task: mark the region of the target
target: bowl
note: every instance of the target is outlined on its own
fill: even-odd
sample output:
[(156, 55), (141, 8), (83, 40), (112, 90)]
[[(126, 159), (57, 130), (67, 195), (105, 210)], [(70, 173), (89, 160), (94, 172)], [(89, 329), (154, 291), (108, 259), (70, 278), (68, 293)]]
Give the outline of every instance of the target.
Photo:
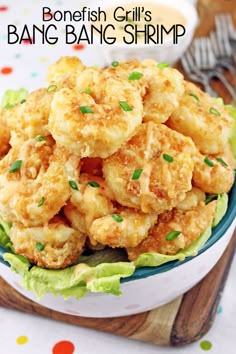
[[(97, 293), (90, 293), (79, 300), (72, 298), (65, 301), (63, 297), (50, 294), (45, 295), (41, 300), (37, 299), (33, 293), (26, 290), (20, 284), (20, 277), (11, 271), (7, 263), (0, 263), (0, 275), (8, 283), (19, 292), (26, 297), (48, 308), (67, 314), (78, 316), (102, 318), (107, 317), (115, 317), (131, 315), (150, 310), (169, 302), (187, 291), (201, 280), (214, 266), (220, 258), (227, 246), (236, 227), (236, 183), (229, 194), (229, 203), (227, 211), (220, 223), (214, 228), (211, 236), (199, 252), (197, 256), (192, 257), (188, 257), (183, 261), (173, 261), (157, 267), (143, 268), (137, 269), (133, 275), (122, 281), (121, 287), (122, 295), (118, 297), (112, 295)], [(1, 248), (0, 252), (5, 252)]]
[[(180, 13), (185, 19), (185, 34), (178, 37), (178, 43), (174, 43), (173, 35), (169, 35), (165, 38), (163, 43), (160, 42), (160, 36), (158, 41), (156, 38), (154, 44), (150, 39), (148, 44), (141, 43), (135, 44), (126, 44), (122, 41), (111, 44), (107, 44), (103, 42), (99, 46), (104, 58), (105, 64), (108, 65), (114, 61), (123, 61), (132, 58), (136, 58), (142, 60), (148, 58), (152, 58), (159, 62), (167, 62), (170, 64), (174, 64), (179, 59), (190, 44), (198, 22), (198, 16), (196, 8), (189, 0), (150, 0), (146, 1), (138, 0), (134, 3), (134, 1), (130, 0), (123, 1), (115, 0), (111, 3), (106, 0), (92, 7), (96, 9), (99, 7), (106, 12), (109, 8), (123, 7), (127, 4), (130, 4), (134, 7), (140, 7), (144, 6), (146, 10), (150, 4), (168, 7)], [(125, 23), (115, 21), (115, 27), (122, 25)], [(128, 35), (128, 42), (132, 35)], [(179, 26), (179, 35), (182, 30)], [(173, 19), (173, 24), (177, 23)], [(156, 27), (156, 22), (152, 24)], [(97, 42), (101, 43), (100, 38)], [(132, 33), (135, 33), (131, 30)]]

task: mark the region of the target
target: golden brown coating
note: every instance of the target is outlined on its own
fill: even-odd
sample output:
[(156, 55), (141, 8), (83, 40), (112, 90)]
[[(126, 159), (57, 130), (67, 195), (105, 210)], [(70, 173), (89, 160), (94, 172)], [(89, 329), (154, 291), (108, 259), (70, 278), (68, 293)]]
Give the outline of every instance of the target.
[[(82, 72), (80, 76), (81, 84), (73, 89), (65, 88), (55, 93), (51, 107), (51, 112), (49, 120), (49, 129), (58, 145), (63, 146), (73, 153), (81, 157), (106, 157), (117, 151), (119, 147), (131, 138), (135, 134), (135, 130), (142, 120), (142, 113), (143, 109), (141, 96), (127, 80), (123, 80), (112, 78), (105, 79), (104, 75), (96, 70), (88, 69)], [(92, 92), (83, 91), (84, 85), (82, 78), (87, 78), (87, 86)], [(97, 77), (94, 83), (93, 76)]]
[(155, 222), (157, 218), (156, 214), (146, 214), (131, 208), (117, 208), (114, 214), (107, 215), (97, 219), (92, 222), (90, 229), (90, 233), (93, 239), (104, 245), (107, 245), (111, 247), (133, 247), (137, 246), (140, 242), (148, 236), (148, 232)]
[[(201, 203), (196, 207), (189, 211), (185, 211), (174, 209), (172, 211), (166, 212), (158, 218), (158, 222), (151, 230), (147, 238), (136, 247), (130, 248), (126, 248), (130, 262), (136, 260), (140, 254), (148, 252), (155, 252), (172, 255), (177, 253), (181, 249), (185, 248), (195, 241), (212, 223), (215, 215), (216, 201), (214, 201), (206, 205)], [(173, 231), (180, 231), (181, 233), (178, 237), (171, 241), (166, 240), (166, 236)]]
[[(38, 141), (34, 139), (27, 140), (20, 146), (11, 148), (9, 152), (0, 162), (0, 214), (5, 221), (22, 223), (26, 226), (34, 226), (41, 225), (48, 222), (65, 204), (71, 194), (71, 189), (69, 185), (67, 172), (70, 161), (70, 155), (62, 148), (55, 146), (53, 140), (49, 137), (43, 141)], [(18, 166), (17, 170), (10, 172), (16, 161)]]
[(5, 110), (0, 108), (0, 159), (4, 157), (7, 152), (8, 152), (10, 148), (10, 143), (9, 145), (10, 139), (10, 130), (7, 124), (6, 120), (4, 116), (4, 112)]
[(14, 247), (15, 252), (24, 256), (33, 263), (41, 267), (53, 269), (62, 269), (75, 262), (79, 257), (84, 249), (85, 241), (85, 236), (77, 230), (74, 229), (68, 226), (64, 219), (60, 217), (56, 217), (48, 223), (41, 226), (27, 227), (19, 223), (14, 223), (10, 231), (10, 237)]
[[(150, 213), (154, 212), (159, 214), (174, 207), (185, 198), (186, 194), (192, 187), (191, 181), (194, 166), (191, 154), (195, 154), (195, 147), (191, 139), (184, 136), (174, 131), (163, 125), (151, 122), (140, 125), (135, 136), (115, 154), (103, 161), (103, 170), (105, 179), (110, 190), (113, 192), (116, 199), (121, 205), (140, 209), (146, 213)], [(142, 170), (141, 176), (137, 179), (132, 179), (133, 175), (136, 170)]]
[(170, 118), (167, 122), (167, 125), (172, 129), (192, 138), (200, 152), (204, 154), (215, 154), (222, 153), (226, 144), (228, 143), (228, 139), (233, 125), (233, 120), (223, 105), (218, 102), (215, 98), (211, 97), (206, 93), (201, 90), (195, 85), (189, 82), (185, 82), (185, 92), (180, 101), (179, 108), (173, 112)]
[[(143, 99), (143, 121), (145, 122), (152, 121), (156, 123), (164, 123), (170, 116), (172, 112), (178, 108), (180, 99), (184, 92), (183, 77), (181, 73), (175, 69), (168, 67), (160, 69), (156, 61), (148, 59), (142, 61), (134, 60), (130, 60), (126, 62), (120, 62), (116, 68), (111, 67), (104, 70), (109, 75), (113, 76), (115, 75), (125, 80), (129, 80), (140, 92)], [(128, 79), (134, 73), (142, 74), (143, 76), (138, 79)]]

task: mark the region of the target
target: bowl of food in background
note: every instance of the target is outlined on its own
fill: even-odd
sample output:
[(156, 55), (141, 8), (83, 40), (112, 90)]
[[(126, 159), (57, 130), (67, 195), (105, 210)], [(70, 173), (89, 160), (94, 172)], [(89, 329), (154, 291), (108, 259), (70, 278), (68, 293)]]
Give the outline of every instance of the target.
[(235, 150), (235, 121), (236, 109), (231, 106), (225, 106), (221, 100), (211, 97), (193, 84), (184, 80), (183, 76), (177, 70), (150, 59), (141, 61), (135, 59), (104, 68), (86, 67), (77, 57), (64, 57), (49, 67), (47, 85), (31, 93), (24, 90), (6, 92), (2, 102), (0, 118), (5, 131), (2, 137), (0, 168), (0, 275), (14, 288), (28, 298), (56, 311), (86, 317), (111, 317), (129, 315), (152, 309), (172, 300), (192, 287), (208, 273), (220, 258), (228, 244), (235, 228), (236, 221)]
[[(190, 44), (198, 22), (198, 14), (195, 6), (186, 0), (175, 1), (171, 0), (153, 0), (143, 1), (139, 0), (135, 2), (131, 0), (121, 1), (115, 1), (111, 4), (108, 0), (98, 4), (93, 4), (93, 8), (97, 9), (98, 5), (106, 13), (106, 17), (100, 15), (100, 22), (91, 23), (91, 31), (97, 44), (102, 44), (99, 48), (103, 54), (105, 62), (108, 66), (113, 61), (121, 61), (133, 58), (141, 60), (148, 58), (152, 58), (160, 62), (167, 62), (171, 64), (175, 63), (181, 56)], [(103, 37), (98, 33), (100, 32), (92, 28), (103, 29)]]

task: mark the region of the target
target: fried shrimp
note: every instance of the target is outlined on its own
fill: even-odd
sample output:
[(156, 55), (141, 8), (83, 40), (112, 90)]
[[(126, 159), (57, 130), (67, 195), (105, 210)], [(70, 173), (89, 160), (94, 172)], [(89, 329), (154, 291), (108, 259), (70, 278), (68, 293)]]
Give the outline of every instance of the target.
[(143, 118), (144, 122), (152, 121), (158, 123), (164, 123), (170, 116), (172, 112), (178, 108), (180, 99), (184, 92), (183, 77), (180, 72), (175, 69), (167, 67), (168, 68), (159, 68), (157, 62), (151, 59), (147, 59), (142, 61), (134, 60), (121, 63), (115, 68), (104, 69), (108, 74), (117, 76), (127, 80), (133, 84), (140, 92), (143, 98), (143, 105), (144, 109)]
[(43, 141), (39, 141), (32, 139), (26, 141), (20, 146), (11, 148), (9, 152), (0, 162), (0, 214), (5, 221), (12, 222), (19, 222), (23, 224), (27, 227), (32, 226), (37, 226), (47, 222), (64, 206), (71, 194), (71, 189), (69, 185), (65, 166), (69, 164), (69, 155), (63, 148), (55, 147), (53, 140), (48, 138)]
[(69, 202), (68, 201), (66, 205), (63, 210), (65, 215), (70, 222), (72, 227), (82, 232), (87, 234), (90, 239), (91, 243), (94, 247), (97, 243), (92, 237), (90, 233), (90, 226), (94, 220), (102, 217), (113, 212), (114, 208), (112, 202), (111, 203), (112, 196), (110, 192), (107, 188), (104, 181), (101, 177), (88, 175), (89, 174), (80, 174), (80, 182), (78, 186), (78, 190), (73, 192)]
[(185, 92), (180, 102), (179, 108), (173, 112), (170, 118), (167, 122), (167, 125), (171, 128), (187, 136), (191, 137), (202, 154), (215, 154), (222, 153), (226, 144), (227, 144), (231, 129), (233, 124), (233, 120), (225, 108), (212, 97), (205, 93), (196, 86), (189, 82), (185, 82)]
[[(10, 130), (16, 133), (17, 136), (20, 136), (21, 140), (26, 140), (34, 137), (38, 135), (46, 136), (50, 135), (47, 127), (50, 110), (51, 101), (54, 94), (46, 92), (48, 91), (42, 88), (35, 91), (28, 95), (26, 101), (18, 104), (12, 108), (4, 111), (4, 117)], [(11, 145), (15, 145), (13, 140), (11, 140)], [(16, 144), (19, 142), (16, 140)]]
[(184, 136), (176, 132), (161, 124), (150, 123), (144, 123), (138, 128), (137, 133), (130, 141), (110, 157), (104, 160), (103, 165), (104, 176), (109, 189), (113, 192), (116, 199), (121, 205), (139, 209), (146, 213), (150, 213), (154, 212), (159, 214), (174, 207), (185, 198), (186, 194), (192, 187), (191, 183), (194, 164), (191, 156), (195, 153), (195, 147), (191, 139)]
[(96, 77), (96, 84), (87, 87), (92, 91), (83, 91), (84, 87), (79, 87), (77, 81), (77, 88), (73, 89), (64, 88), (55, 93), (51, 107), (51, 113), (49, 119), (49, 129), (58, 144), (65, 147), (70, 151), (81, 157), (107, 157), (119, 149), (118, 148), (133, 136), (137, 127), (142, 122), (142, 100), (140, 95), (128, 81), (111, 78), (105, 79), (104, 75), (96, 71), (89, 70), (88, 73), (85, 69), (81, 74), (83, 78), (87, 75), (88, 84), (93, 82), (92, 72)]
[(10, 148), (10, 143), (9, 145), (10, 139), (10, 130), (6, 123), (4, 116), (4, 110), (2, 109), (0, 109), (0, 159), (4, 157), (9, 150)]
[[(215, 215), (216, 201), (214, 201), (206, 205), (199, 204), (198, 206), (189, 211), (185, 211), (174, 209), (159, 216), (158, 222), (151, 230), (147, 238), (136, 247), (127, 249), (128, 256), (130, 261), (136, 260), (140, 254), (148, 252), (157, 252), (163, 254), (168, 254), (172, 255), (177, 253), (181, 249), (188, 247), (192, 243), (212, 224)], [(166, 238), (168, 234), (173, 231), (177, 231), (182, 232), (175, 239), (168, 241)]]
[(176, 209), (182, 210), (185, 211), (190, 210), (194, 208), (200, 203), (201, 203), (205, 202), (206, 196), (204, 192), (200, 189), (196, 187), (193, 187), (190, 191), (186, 193), (186, 195), (185, 199), (176, 205)]
[(199, 188), (203, 191), (207, 193), (214, 194), (228, 193), (232, 186), (234, 182), (234, 171), (223, 159), (219, 158), (215, 158), (210, 156), (208, 157), (204, 156), (199, 153), (198, 155), (194, 156), (194, 163), (193, 184)]
[(80, 60), (78, 57), (62, 57), (55, 63), (50, 65), (48, 69), (47, 75), (47, 79), (48, 85), (57, 85), (60, 87), (66, 86), (71, 88), (75, 87), (76, 83), (77, 77), (86, 67)]
[(146, 238), (151, 227), (155, 224), (157, 217), (155, 214), (145, 214), (139, 211), (133, 209), (123, 208), (124, 209), (119, 209), (113, 214), (104, 216), (98, 219), (94, 220), (90, 228), (90, 233), (93, 238), (103, 245), (107, 245), (111, 247), (134, 247), (138, 245), (142, 240)]
[(83, 234), (69, 226), (62, 217), (55, 217), (48, 223), (41, 226), (30, 227), (26, 227), (20, 223), (14, 223), (10, 231), (10, 238), (14, 247), (15, 253), (23, 255), (31, 262), (41, 267), (53, 269), (61, 269), (75, 262), (81, 254), (84, 248), (86, 238)]

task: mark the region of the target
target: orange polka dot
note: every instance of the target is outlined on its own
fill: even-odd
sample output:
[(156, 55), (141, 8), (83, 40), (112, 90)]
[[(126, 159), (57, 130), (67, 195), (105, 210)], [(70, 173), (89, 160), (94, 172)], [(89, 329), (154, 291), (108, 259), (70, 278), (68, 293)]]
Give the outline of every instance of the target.
[(72, 342), (63, 340), (65, 341), (63, 341), (57, 342), (54, 346), (52, 350), (52, 353), (55, 354), (73, 354), (75, 349), (74, 344)]
[(76, 44), (75, 46), (74, 44), (72, 48), (75, 50), (83, 50), (85, 47), (85, 45), (81, 44)]
[(6, 75), (11, 74), (13, 70), (11, 67), (3, 67), (1, 70), (1, 74)]

